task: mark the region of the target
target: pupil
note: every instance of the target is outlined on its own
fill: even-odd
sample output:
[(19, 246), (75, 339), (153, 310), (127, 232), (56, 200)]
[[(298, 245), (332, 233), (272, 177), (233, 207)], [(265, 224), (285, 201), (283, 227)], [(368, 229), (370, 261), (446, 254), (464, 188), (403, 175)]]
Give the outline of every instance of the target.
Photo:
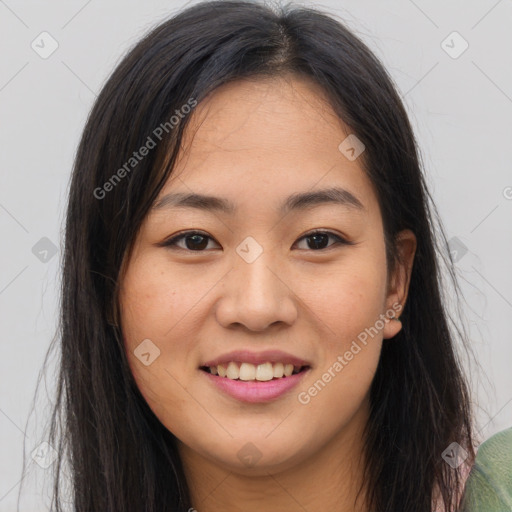
[[(197, 234), (193, 235), (189, 235), (186, 239), (186, 244), (187, 248), (192, 250), (203, 249), (207, 246), (207, 238), (202, 235)], [(194, 238), (194, 241), (190, 245), (189, 241)], [(201, 245), (200, 241), (201, 237), (203, 239), (203, 243)]]
[(325, 247), (325, 244), (323, 244), (317, 239), (322, 238), (325, 243), (328, 239), (328, 236), (325, 234), (316, 234), (309, 236), (308, 239), (312, 239), (314, 240), (313, 244), (317, 250)]

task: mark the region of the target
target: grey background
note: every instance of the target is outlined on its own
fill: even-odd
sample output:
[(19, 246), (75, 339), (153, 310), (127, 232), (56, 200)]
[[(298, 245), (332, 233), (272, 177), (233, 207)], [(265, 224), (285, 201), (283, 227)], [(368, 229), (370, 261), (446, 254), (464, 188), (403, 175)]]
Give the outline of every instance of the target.
[[(100, 88), (124, 52), (155, 24), (188, 4), (172, 1), (32, 1), (0, 0), (0, 232), (0, 305), (2, 344), (0, 363), (0, 511), (14, 511), (22, 473), (23, 441), (26, 436), (27, 470), (24, 481), (21, 511), (46, 510), (43, 486), (48, 472), (31, 459), (31, 452), (40, 444), (53, 389), (53, 359), (41, 387), (35, 414), (27, 421), (40, 368), (57, 324), (58, 290), (64, 208), (73, 157), (86, 116)], [(497, 431), (512, 426), (512, 131), (511, 0), (450, 1), (398, 0), (393, 2), (332, 0), (324, 3), (308, 2), (341, 16), (383, 61), (401, 91), (419, 141), (431, 189), (453, 249), (458, 250), (457, 270), (465, 298), (465, 317), (480, 370), (468, 366), (477, 404), (479, 435), (483, 440)], [(457, 59), (447, 54), (441, 43), (455, 30), (470, 44)], [(31, 47), (32, 42), (49, 49), (49, 40), (42, 44), (38, 35), (45, 30), (58, 42), (58, 49), (45, 60)], [(461, 50), (461, 42), (451, 35), (444, 44), (451, 53)]]

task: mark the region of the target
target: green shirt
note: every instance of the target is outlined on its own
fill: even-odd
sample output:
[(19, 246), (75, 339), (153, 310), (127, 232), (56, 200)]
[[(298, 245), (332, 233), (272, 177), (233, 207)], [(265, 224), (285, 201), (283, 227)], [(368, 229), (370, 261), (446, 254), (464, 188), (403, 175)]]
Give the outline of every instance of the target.
[(466, 512), (512, 512), (512, 427), (494, 435), (480, 445), (478, 449), (476, 459), (466, 482), (461, 511)]

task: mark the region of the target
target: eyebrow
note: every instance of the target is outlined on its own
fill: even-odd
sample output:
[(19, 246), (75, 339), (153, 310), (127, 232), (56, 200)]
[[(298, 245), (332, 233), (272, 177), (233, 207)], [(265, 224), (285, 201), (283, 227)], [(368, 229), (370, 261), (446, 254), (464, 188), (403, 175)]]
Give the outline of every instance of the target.
[[(359, 199), (349, 191), (345, 189), (336, 187), (319, 190), (297, 193), (290, 195), (281, 206), (278, 211), (281, 214), (285, 214), (291, 211), (299, 211), (325, 204), (333, 204), (345, 206), (358, 211), (364, 211), (365, 207)], [(194, 208), (206, 211), (217, 211), (233, 215), (236, 211), (236, 205), (227, 199), (223, 198), (195, 193), (170, 193), (165, 195), (153, 205), (152, 209), (155, 210), (175, 208)]]

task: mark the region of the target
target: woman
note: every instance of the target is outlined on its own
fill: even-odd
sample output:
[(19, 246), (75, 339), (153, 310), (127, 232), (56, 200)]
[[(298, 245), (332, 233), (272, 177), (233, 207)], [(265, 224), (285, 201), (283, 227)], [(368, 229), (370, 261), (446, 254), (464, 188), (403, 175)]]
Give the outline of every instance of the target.
[[(288, 5), (277, 10), (254, 2), (213, 2), (196, 4), (156, 27), (125, 56), (103, 88), (89, 116), (76, 157), (67, 213), (61, 323), (62, 363), (50, 444), (61, 429), (59, 466), (69, 454), (75, 511), (281, 511), (323, 510), (379, 512), (457, 510), (467, 473), (475, 458), (469, 391), (455, 351), (456, 335), (448, 324), (440, 266), (447, 242), (435, 239), (433, 206), (421, 170), (414, 136), (405, 110), (388, 74), (367, 47), (338, 21), (320, 11)], [(55, 503), (59, 511), (59, 485), (55, 485)]]

